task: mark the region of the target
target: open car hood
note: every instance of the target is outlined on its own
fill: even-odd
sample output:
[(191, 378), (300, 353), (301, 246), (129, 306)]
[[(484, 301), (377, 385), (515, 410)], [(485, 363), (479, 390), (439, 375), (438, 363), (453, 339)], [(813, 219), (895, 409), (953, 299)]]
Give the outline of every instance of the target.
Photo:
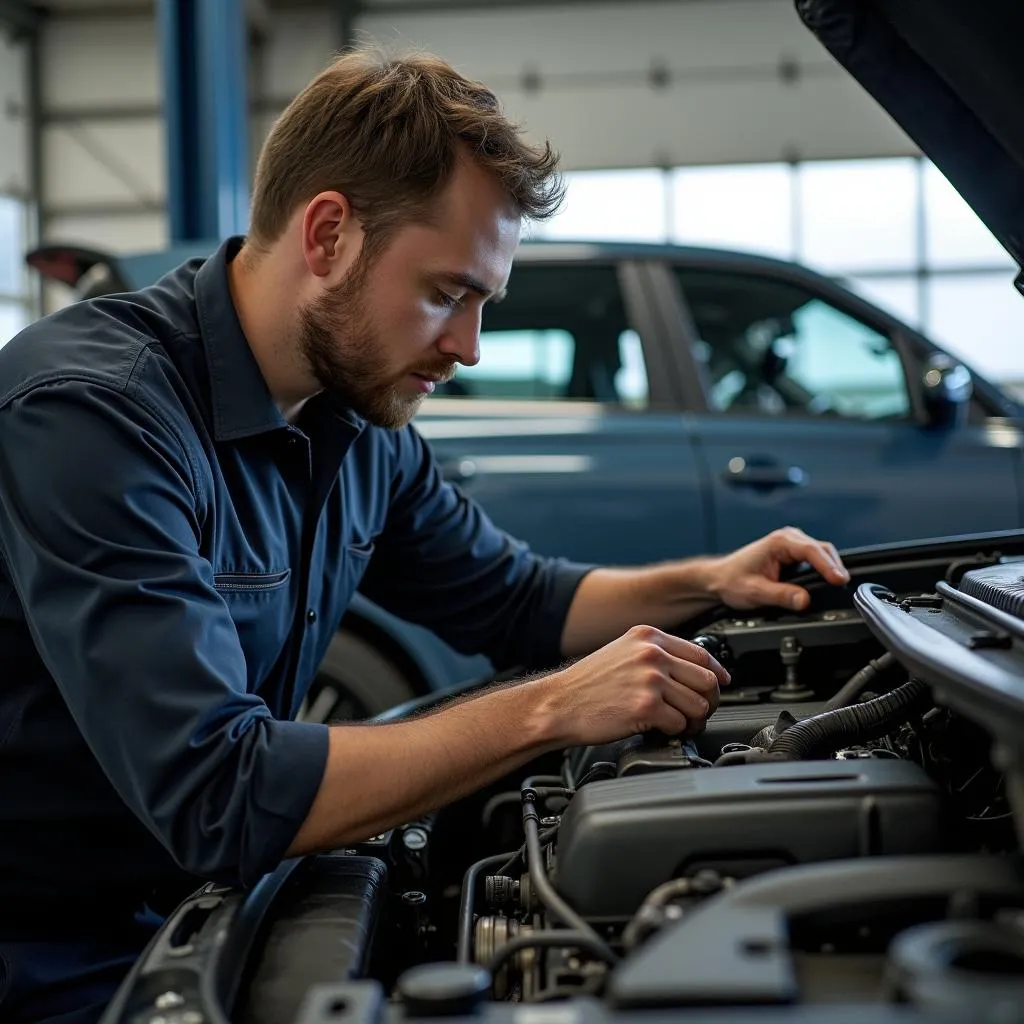
[[(1012, 0), (794, 0), (799, 17), (844, 68), (873, 96), (956, 188), (1022, 269), (1024, 266), (1024, 58), (1020, 47), (1024, 38), (1024, 1)], [(1024, 273), (1016, 279), (1017, 288), (1024, 294)]]

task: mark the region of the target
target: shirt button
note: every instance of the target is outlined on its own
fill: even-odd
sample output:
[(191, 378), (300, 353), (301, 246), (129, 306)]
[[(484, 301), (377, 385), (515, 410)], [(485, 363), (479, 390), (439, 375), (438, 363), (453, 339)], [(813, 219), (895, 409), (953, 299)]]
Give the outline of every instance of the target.
[(307, 612), (306, 617), (308, 624), (314, 624), (317, 620), (317, 613), (314, 609), (310, 608)]

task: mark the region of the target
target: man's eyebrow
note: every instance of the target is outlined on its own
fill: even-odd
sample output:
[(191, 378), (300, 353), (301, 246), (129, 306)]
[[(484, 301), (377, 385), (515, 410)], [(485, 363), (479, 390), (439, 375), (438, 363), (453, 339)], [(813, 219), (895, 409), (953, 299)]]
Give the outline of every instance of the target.
[(492, 295), (487, 285), (471, 274), (463, 272), (450, 272), (442, 275), (446, 281), (464, 287), (493, 302), (500, 302), (506, 297), (507, 291), (504, 287)]

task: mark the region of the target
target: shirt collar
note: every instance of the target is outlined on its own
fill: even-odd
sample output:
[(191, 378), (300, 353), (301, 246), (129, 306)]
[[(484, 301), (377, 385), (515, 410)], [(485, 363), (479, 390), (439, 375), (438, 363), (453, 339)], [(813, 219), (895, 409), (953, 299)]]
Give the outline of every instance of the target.
[(287, 423), (275, 403), (239, 322), (228, 282), (227, 265), (240, 249), (243, 238), (235, 235), (223, 242), (198, 270), (195, 280), (195, 292), (198, 320), (210, 374), (214, 435), (218, 441), (232, 440), (287, 427)]

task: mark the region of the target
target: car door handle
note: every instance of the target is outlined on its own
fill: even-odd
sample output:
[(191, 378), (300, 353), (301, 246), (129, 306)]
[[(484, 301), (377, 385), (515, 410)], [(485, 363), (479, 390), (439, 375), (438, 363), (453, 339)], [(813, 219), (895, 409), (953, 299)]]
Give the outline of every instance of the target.
[(809, 483), (809, 475), (800, 466), (785, 466), (776, 464), (752, 465), (742, 458), (738, 457), (730, 460), (722, 475), (725, 482), (733, 486), (769, 489), (803, 487)]
[(440, 460), (439, 466), (442, 476), (448, 481), (461, 484), (469, 482), (477, 475), (478, 467), (472, 459), (466, 458), (452, 458)]

